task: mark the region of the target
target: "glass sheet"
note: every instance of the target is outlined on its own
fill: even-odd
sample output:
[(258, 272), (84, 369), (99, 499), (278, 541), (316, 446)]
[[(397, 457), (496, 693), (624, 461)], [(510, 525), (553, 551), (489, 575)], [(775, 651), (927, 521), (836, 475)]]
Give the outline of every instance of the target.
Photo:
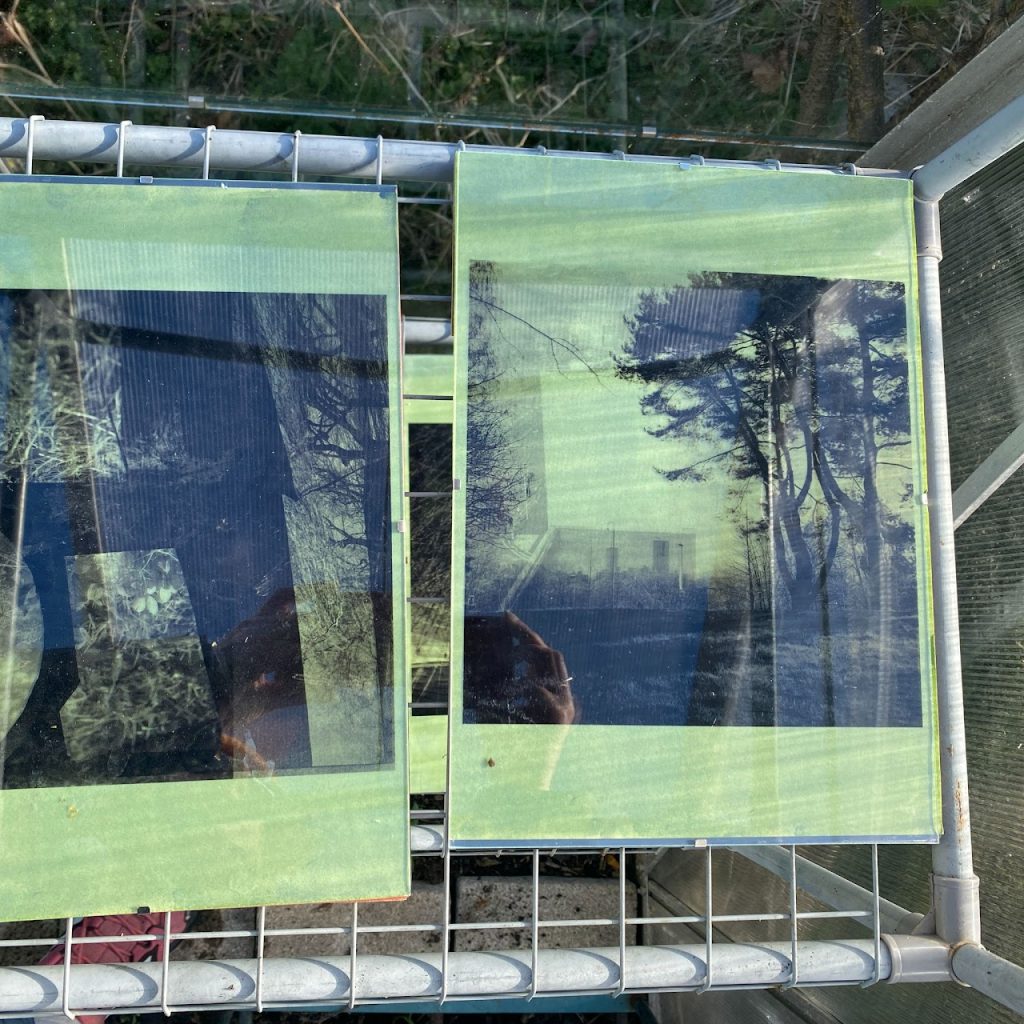
[[(406, 887), (404, 686), (401, 552), (393, 542), (391, 502), (401, 473), (392, 440), (397, 435), (395, 195), (388, 190), (222, 190), (18, 182), (0, 190), (15, 257), (0, 258), (0, 410), (3, 468), (0, 521), (6, 568), (2, 794), (7, 836), (0, 858), (18, 893), (5, 916), (58, 916), (106, 911), (402, 895)], [(308, 252), (326, 260), (333, 272), (308, 278), (283, 247), (260, 247), (255, 218), (293, 226), (319, 217), (333, 224), (334, 241), (313, 235)], [(234, 866), (230, 895), (204, 850), (241, 816), (262, 838)], [(74, 848), (91, 842), (117, 870), (96, 879), (73, 866), (74, 897), (65, 885)], [(209, 267), (229, 248), (248, 264), (230, 290), (210, 289)], [(133, 248), (171, 267), (169, 287), (154, 289), (133, 273)], [(181, 217), (203, 238), (202, 222), (219, 218), (217, 245), (175, 243)], [(296, 831), (318, 834), (286, 879), (277, 869), (295, 845)], [(121, 251), (103, 241), (127, 217), (137, 226), (133, 245)], [(325, 837), (324, 815), (345, 816), (345, 842)], [(372, 849), (379, 875), (371, 876), (358, 861)], [(44, 216), (54, 202), (65, 207), (67, 221)], [(53, 894), (44, 871), (63, 876)]]
[[(908, 185), (843, 177), (652, 167), (483, 154), (459, 160), (457, 175), (457, 466), (467, 485), (455, 498), (462, 592), (455, 608), (456, 676), (452, 826), (456, 841), (761, 838), (934, 837), (936, 830), (932, 694), (913, 268)], [(885, 772), (910, 770), (910, 790), (893, 799)], [(708, 800), (686, 801), (697, 779)], [(822, 248), (824, 240), (841, 237), (842, 253)], [(636, 780), (659, 780), (648, 793)]]

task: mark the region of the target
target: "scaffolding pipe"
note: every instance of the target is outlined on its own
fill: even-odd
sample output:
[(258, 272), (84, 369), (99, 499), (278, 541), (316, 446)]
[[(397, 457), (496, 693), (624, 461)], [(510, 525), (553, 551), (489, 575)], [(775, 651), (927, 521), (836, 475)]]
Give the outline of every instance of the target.
[[(197, 962), (171, 961), (167, 966), (167, 990), (163, 990), (163, 963), (75, 965), (70, 970), (68, 1007), (74, 1011), (120, 1011), (254, 1003), (259, 961), (250, 959)], [(350, 1002), (350, 956), (273, 958), (262, 960), (261, 998), (265, 1005), (344, 1004)], [(357, 1001), (438, 999), (441, 993), (441, 954), (360, 955), (355, 972)], [(533, 952), (527, 949), (496, 952), (451, 952), (447, 959), (447, 997), (525, 996), (531, 991)], [(619, 947), (537, 951), (536, 994), (560, 995), (617, 991), (620, 983)], [(707, 976), (705, 944), (625, 948), (625, 974), (630, 990), (645, 991), (699, 987)], [(786, 983), (793, 975), (790, 942), (712, 945), (712, 971), (716, 987), (741, 986), (764, 987)], [(866, 940), (800, 942), (797, 947), (800, 985), (859, 984), (872, 980), (875, 971), (874, 942)], [(0, 968), (0, 1013), (38, 1014), (60, 1012), (64, 998), (64, 967)], [(904, 981), (949, 979), (949, 949), (931, 939), (900, 937), (882, 944), (878, 967), (880, 980)], [(912, 972), (898, 965), (914, 964)]]
[(959, 631), (958, 601), (954, 544), (955, 523), (952, 500), (939, 274), (939, 263), (942, 257), (937, 202), (915, 201), (927, 461), (932, 584), (934, 613), (936, 682), (939, 691), (938, 714), (943, 836), (932, 852), (932, 895), (936, 934), (954, 946), (962, 942), (980, 943), (980, 908), (977, 877), (973, 869)]
[[(376, 139), (302, 133), (300, 154), (296, 134), (222, 129), (209, 134), (201, 128), (134, 125), (37, 119), (30, 131), (28, 118), (1, 117), (0, 122), (0, 158), (26, 158), (31, 138), (34, 160), (86, 163), (122, 164), (151, 167), (175, 167), (292, 174), (297, 154), (300, 174), (376, 180), (379, 157), (384, 180), (451, 182), (456, 153), (462, 148), (487, 152), (566, 156), (588, 159), (625, 159), (622, 153), (573, 152), (564, 154), (540, 148), (526, 150), (514, 147), (476, 146), (407, 140), (385, 140), (380, 147)], [(848, 168), (774, 163), (770, 166), (808, 173), (850, 173)], [(740, 168), (765, 168), (765, 161), (705, 160), (707, 165)], [(629, 154), (629, 161), (680, 164), (680, 158)]]
[(449, 319), (434, 318), (402, 317), (403, 339), (406, 344), (420, 345), (452, 343), (452, 325)]
[(444, 831), (442, 826), (432, 825), (411, 825), (410, 830), (410, 849), (412, 853), (442, 852), (444, 843)]
[(1024, 1015), (1024, 968), (1002, 958), (979, 945), (968, 943), (954, 949), (951, 966), (955, 979), (976, 989), (989, 997), (1019, 1014)]
[(1022, 95), (914, 172), (915, 195), (925, 202), (937, 202), (947, 193), (1020, 144), (1024, 142), (1024, 95)]

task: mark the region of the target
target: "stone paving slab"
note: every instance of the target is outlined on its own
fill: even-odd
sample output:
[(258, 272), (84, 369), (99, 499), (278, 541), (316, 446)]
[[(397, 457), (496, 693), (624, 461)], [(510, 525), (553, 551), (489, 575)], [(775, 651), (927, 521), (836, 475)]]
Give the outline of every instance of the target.
[[(528, 921), (531, 913), (532, 877), (461, 877), (456, 882), (456, 919), (459, 923), (515, 921)], [(539, 881), (539, 920), (617, 919), (619, 914), (619, 880), (542, 876)], [(548, 927), (539, 929), (540, 946), (544, 948), (559, 948), (617, 946), (619, 941), (619, 925)], [(460, 951), (530, 948), (531, 929), (523, 928), (466, 930), (456, 932), (454, 948)], [(626, 916), (636, 916), (636, 890), (633, 883), (626, 882)], [(626, 943), (636, 943), (636, 927), (631, 925), (626, 928)]]
[[(440, 923), (443, 911), (442, 886), (415, 882), (408, 900), (388, 902), (367, 902), (359, 904), (358, 921), (360, 927), (410, 925)], [(351, 905), (340, 902), (267, 908), (266, 929), (334, 927), (351, 927)], [(350, 950), (348, 935), (324, 935), (266, 936), (265, 955), (269, 957), (332, 955), (347, 955)], [(440, 950), (440, 933), (419, 931), (359, 934), (358, 952), (370, 954), (430, 952)]]

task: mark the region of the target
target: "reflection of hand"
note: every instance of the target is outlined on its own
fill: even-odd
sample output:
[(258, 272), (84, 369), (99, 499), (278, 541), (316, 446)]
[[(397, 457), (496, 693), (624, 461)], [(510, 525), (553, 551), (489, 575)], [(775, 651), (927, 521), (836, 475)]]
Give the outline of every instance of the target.
[(548, 645), (543, 638), (510, 611), (505, 611), (504, 619), (519, 656), (516, 660), (517, 670), (522, 667), (526, 704), (523, 710), (525, 721), (541, 724), (572, 724), (579, 721), (579, 715), (571, 688), (572, 678), (569, 674), (562, 654)]

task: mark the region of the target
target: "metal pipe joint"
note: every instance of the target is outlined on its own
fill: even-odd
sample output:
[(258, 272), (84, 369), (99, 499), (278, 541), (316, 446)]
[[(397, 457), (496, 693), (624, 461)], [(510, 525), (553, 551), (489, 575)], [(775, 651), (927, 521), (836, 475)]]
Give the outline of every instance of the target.
[(881, 939), (889, 954), (891, 969), (886, 983), (924, 983), (948, 981), (953, 979), (950, 946), (932, 936), (922, 936), (883, 934)]

